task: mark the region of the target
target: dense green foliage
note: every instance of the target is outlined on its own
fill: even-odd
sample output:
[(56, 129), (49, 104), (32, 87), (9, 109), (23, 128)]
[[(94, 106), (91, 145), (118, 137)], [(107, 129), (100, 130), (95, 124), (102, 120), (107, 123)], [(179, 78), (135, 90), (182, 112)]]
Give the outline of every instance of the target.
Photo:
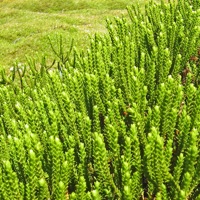
[(199, 144), (200, 120), (200, 96), (199, 79), (200, 69), (199, 62), (200, 56), (198, 51), (200, 31), (200, 4), (199, 0), (193, 1), (180, 0), (175, 2), (155, 4), (151, 2), (145, 6), (145, 14), (141, 14), (139, 6), (128, 7), (131, 23), (124, 18), (117, 18), (113, 21), (107, 20), (108, 35), (103, 36), (95, 35), (87, 52), (78, 52), (73, 46), (67, 51), (63, 48), (62, 37), (58, 39), (58, 46), (51, 46), (56, 56), (51, 66), (47, 65), (44, 57), (39, 65), (35, 60), (29, 58), (27, 66), (15, 66), (11, 75), (8, 76), (1, 70), (2, 79), (0, 89), (0, 199), (4, 200), (17, 199), (53, 199), (58, 200), (121, 199), (125, 200), (150, 199), (162, 200), (200, 199), (200, 148)]

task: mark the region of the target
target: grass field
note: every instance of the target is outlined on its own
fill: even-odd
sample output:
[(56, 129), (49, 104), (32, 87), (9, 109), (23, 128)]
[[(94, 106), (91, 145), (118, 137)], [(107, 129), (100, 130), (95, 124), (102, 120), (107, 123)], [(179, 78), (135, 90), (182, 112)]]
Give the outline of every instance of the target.
[[(106, 18), (111, 18), (122, 15), (127, 16), (126, 6), (135, 3), (137, 0), (61, 0), (53, 1), (45, 0), (0, 0), (0, 47), (1, 51), (0, 56), (0, 67), (6, 67), (7, 69), (15, 62), (26, 62), (26, 55), (35, 57), (37, 54), (41, 55), (45, 54), (50, 57), (51, 53), (47, 37), (49, 36), (53, 38), (57, 34), (62, 34), (66, 40), (66, 44), (68, 45), (73, 37), (75, 40), (75, 45), (79, 49), (86, 48), (89, 42), (89, 36), (96, 32), (103, 33), (106, 31)], [(141, 7), (145, 1), (141, 0)]]

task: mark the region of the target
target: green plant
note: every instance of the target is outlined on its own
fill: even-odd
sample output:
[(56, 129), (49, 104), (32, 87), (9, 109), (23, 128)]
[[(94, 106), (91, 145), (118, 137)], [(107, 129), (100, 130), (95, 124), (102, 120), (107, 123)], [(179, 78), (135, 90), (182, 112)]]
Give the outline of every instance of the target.
[[(58, 43), (58, 52), (52, 44), (55, 55), (52, 65), (48, 65), (45, 57), (40, 64), (30, 58), (25, 71), (15, 70), (7, 77), (3, 71), (0, 92), (0, 199), (125, 199), (183, 199), (199, 199), (200, 169), (199, 149), (200, 115), (200, 96), (198, 62), (191, 60), (191, 56), (196, 55), (199, 44), (199, 6), (188, 1), (182, 1), (165, 3), (161, 0), (160, 5), (152, 2), (146, 5), (145, 14), (141, 14), (138, 6), (128, 7), (131, 23), (124, 18), (117, 18), (113, 21), (107, 20), (108, 35), (102, 36), (97, 34), (91, 40), (91, 45), (87, 52), (79, 52), (71, 47), (69, 51), (73, 54), (67, 58), (62, 49), (62, 37)], [(14, 77), (18, 74), (19, 83)]]

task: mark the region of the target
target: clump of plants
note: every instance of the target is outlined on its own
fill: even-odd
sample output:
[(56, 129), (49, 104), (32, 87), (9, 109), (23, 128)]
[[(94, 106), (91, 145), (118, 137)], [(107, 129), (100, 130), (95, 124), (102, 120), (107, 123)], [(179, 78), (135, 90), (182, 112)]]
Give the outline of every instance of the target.
[(139, 5), (128, 7), (131, 22), (124, 18), (117, 18), (113, 21), (107, 20), (108, 34), (103, 36), (96, 34), (86, 52), (79, 52), (72, 46), (67, 50), (63, 48), (62, 37), (58, 39), (58, 44), (52, 48), (56, 56), (51, 65), (44, 57), (39, 64), (33, 59), (29, 58), (26, 66), (15, 65), (10, 75), (6, 75), (4, 71), (1, 72), (0, 103), (0, 200), (21, 199), (32, 200), (37, 199), (68, 200), (111, 199), (136, 200), (141, 199), (172, 200), (200, 199), (200, 146), (199, 140), (200, 124), (199, 51), (198, 53), (200, 30), (200, 2), (187, 0), (171, 1), (165, 4), (162, 0), (158, 5), (152, 1), (145, 6), (145, 14), (141, 12)]

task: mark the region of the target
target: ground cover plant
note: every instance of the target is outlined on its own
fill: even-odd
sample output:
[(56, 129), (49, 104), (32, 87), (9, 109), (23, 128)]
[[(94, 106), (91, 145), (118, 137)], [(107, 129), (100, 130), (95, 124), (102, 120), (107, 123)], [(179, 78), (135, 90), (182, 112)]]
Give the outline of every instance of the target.
[(200, 150), (199, 146), (200, 116), (199, 60), (200, 32), (200, 1), (181, 0), (165, 2), (161, 0), (160, 3), (151, 2), (146, 4), (144, 14), (140, 10), (140, 5), (135, 5), (128, 7), (130, 22), (125, 18), (117, 18), (113, 20), (107, 20), (107, 26), (108, 34), (103, 36), (96, 34), (90, 41), (90, 49), (80, 52), (72, 46), (67, 49), (63, 48), (63, 37), (57, 37), (57, 46), (50, 42), (55, 56), (52, 60), (52, 64), (47, 63), (44, 56), (39, 63), (30, 57), (27, 64), (22, 66), (15, 65), (11, 74), (6, 75), (5, 71), (1, 70), (0, 106), (0, 199), (71, 199), (122, 199), (126, 200), (141, 199), (172, 200), (200, 199)]

